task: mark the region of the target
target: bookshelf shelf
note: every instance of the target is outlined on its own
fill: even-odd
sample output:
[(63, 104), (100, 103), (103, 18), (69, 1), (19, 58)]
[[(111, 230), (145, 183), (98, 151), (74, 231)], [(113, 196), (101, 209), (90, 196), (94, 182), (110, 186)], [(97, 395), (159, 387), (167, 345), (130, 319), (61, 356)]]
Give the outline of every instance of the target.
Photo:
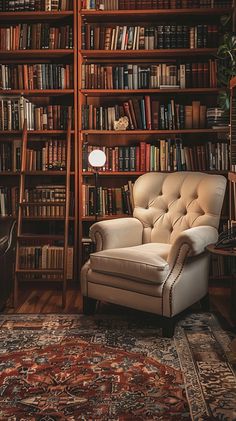
[(151, 20), (163, 19), (163, 16), (166, 19), (174, 17), (190, 17), (194, 16), (205, 17), (207, 14), (207, 18), (213, 18), (221, 16), (223, 14), (231, 13), (232, 9), (228, 7), (226, 8), (198, 8), (164, 9), (155, 9), (151, 10), (147, 9), (143, 10), (121, 10), (107, 11), (85, 10), (81, 10), (81, 14), (82, 18), (88, 21), (109, 21), (107, 22), (116, 21), (124, 21), (124, 17), (127, 20), (141, 20), (143, 21), (147, 19), (150, 21)]
[(34, 201), (36, 202), (24, 202), (20, 203), (20, 206), (24, 207), (31, 206), (56, 206), (60, 205), (61, 206), (65, 206), (65, 200), (64, 202), (60, 201), (55, 202), (45, 201), (38, 202)]
[(179, 88), (165, 88), (161, 89), (138, 89), (134, 90), (128, 89), (120, 90), (122, 89), (82, 89), (81, 92), (84, 95), (90, 97), (101, 97), (109, 95), (116, 96), (124, 96), (148, 94), (159, 94), (163, 95), (171, 93), (172, 94), (201, 94), (205, 95), (212, 94), (218, 95), (220, 91), (220, 88), (187, 88), (183, 89)]
[(215, 56), (217, 52), (217, 48), (192, 48), (194, 49), (186, 48), (181, 48), (177, 49), (170, 49), (148, 50), (81, 50), (81, 55), (85, 58), (94, 60), (95, 59), (103, 59), (116, 60), (114, 59), (124, 60), (124, 59), (129, 61), (134, 58), (139, 59), (145, 58), (146, 61), (149, 58), (169, 58), (176, 57), (203, 56)]
[(22, 274), (26, 273), (39, 274), (63, 274), (63, 269), (16, 269), (16, 273)]
[(73, 11), (57, 11), (53, 12), (47, 11), (29, 11), (25, 12), (0, 12), (0, 22), (4, 21), (29, 21), (34, 20), (32, 21), (41, 20), (51, 21), (58, 20), (62, 20), (73, 17)]
[(38, 96), (36, 97), (61, 96), (66, 96), (75, 94), (73, 89), (46, 89), (39, 90), (41, 89), (29, 90), (12, 90), (8, 89), (10, 90), (2, 90), (1, 93), (5, 96), (19, 95), (23, 95), (29, 97), (33, 96), (31, 97)]
[[(49, 170), (47, 171), (24, 171), (25, 176), (26, 175), (37, 176), (41, 176), (45, 177), (50, 176), (64, 176), (66, 175), (66, 171), (58, 171), (54, 170), (50, 171)], [(73, 176), (75, 175), (75, 172), (70, 172), (70, 175)]]
[(41, 240), (42, 242), (46, 240), (56, 241), (60, 241), (64, 239), (64, 236), (57, 235), (53, 235), (49, 234), (47, 235), (29, 234), (31, 235), (24, 234), (26, 235), (22, 235), (18, 236), (18, 239), (22, 241), (31, 240)]
[(3, 176), (17, 176), (17, 178), (20, 174), (19, 172), (7, 171), (0, 171), (0, 177)]
[[(103, 176), (107, 177), (120, 176), (126, 177), (129, 176), (129, 177), (133, 176), (136, 177), (146, 173), (144, 172), (146, 171), (129, 171), (125, 172), (111, 171), (107, 172), (99, 171), (98, 174), (103, 177)], [(203, 171), (210, 174), (219, 174), (226, 175), (227, 173), (227, 171)], [(94, 177), (93, 172), (83, 172), (83, 176), (88, 177)], [(169, 173), (174, 171), (163, 171), (163, 173)]]
[(212, 129), (204, 128), (202, 129), (192, 129), (170, 130), (130, 130), (122, 131), (98, 130), (83, 130), (80, 132), (84, 135), (110, 135), (114, 136), (125, 135), (133, 136), (142, 135), (162, 135), (183, 134), (205, 134), (209, 133), (210, 134), (217, 133), (228, 132), (228, 128), (221, 129), (223, 128)]
[[(56, 136), (65, 135), (66, 133), (66, 131), (62, 130), (29, 130), (28, 133), (27, 131), (28, 137), (33, 136), (42, 136), (40, 135), (47, 136)], [(0, 131), (0, 136), (18, 136), (22, 135), (22, 131), (20, 130), (13, 130), (11, 131)], [(73, 135), (76, 133), (72, 129), (71, 134)], [(12, 140), (14, 140), (13, 138)]]
[(48, 58), (49, 60), (56, 59), (63, 59), (67, 57), (73, 57), (74, 51), (73, 49), (59, 49), (55, 50), (43, 49), (38, 49), (34, 50), (19, 50), (5, 51), (1, 50), (0, 53), (0, 59), (3, 60), (13, 60), (11, 59), (18, 60), (29, 60), (36, 59), (43, 60)]
[[(37, 216), (23, 216), (22, 219), (32, 221), (64, 221), (65, 218), (63, 217), (55, 217)], [(73, 217), (69, 217), (68, 219), (69, 221), (73, 221), (76, 219)], [(43, 202), (42, 201), (41, 206), (43, 206)], [(50, 202), (50, 206), (52, 205)]]

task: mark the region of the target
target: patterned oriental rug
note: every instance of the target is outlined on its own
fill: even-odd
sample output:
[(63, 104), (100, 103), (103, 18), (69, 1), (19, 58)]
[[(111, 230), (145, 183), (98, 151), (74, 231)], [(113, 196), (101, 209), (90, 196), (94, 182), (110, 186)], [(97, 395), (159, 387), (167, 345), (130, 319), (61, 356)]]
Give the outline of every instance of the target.
[(98, 315), (94, 318), (77, 315), (0, 315), (0, 421), (7, 421), (130, 421), (159, 420), (163, 421), (212, 420), (236, 420), (236, 383), (234, 362), (230, 348), (231, 340), (221, 328), (213, 315), (196, 313), (188, 316), (178, 324), (174, 339), (162, 339), (155, 317)]

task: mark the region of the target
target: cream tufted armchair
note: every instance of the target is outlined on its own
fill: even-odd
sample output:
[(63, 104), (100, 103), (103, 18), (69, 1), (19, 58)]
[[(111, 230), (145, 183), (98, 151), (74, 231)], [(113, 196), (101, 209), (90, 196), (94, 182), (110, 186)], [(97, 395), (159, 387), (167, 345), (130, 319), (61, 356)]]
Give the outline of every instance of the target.
[(205, 250), (206, 245), (217, 241), (219, 219), (226, 186), (226, 180), (223, 176), (206, 174), (197, 172), (177, 172), (175, 173), (148, 173), (138, 178), (134, 185), (134, 207), (133, 218), (127, 218), (103, 221), (95, 223), (91, 228), (91, 236), (96, 245), (96, 252), (90, 255), (90, 259), (83, 267), (81, 273), (81, 283), (85, 313), (93, 311), (97, 300), (101, 300), (157, 314), (163, 317), (163, 336), (173, 336), (175, 316), (199, 300), (203, 302), (208, 293), (208, 274), (209, 258)]

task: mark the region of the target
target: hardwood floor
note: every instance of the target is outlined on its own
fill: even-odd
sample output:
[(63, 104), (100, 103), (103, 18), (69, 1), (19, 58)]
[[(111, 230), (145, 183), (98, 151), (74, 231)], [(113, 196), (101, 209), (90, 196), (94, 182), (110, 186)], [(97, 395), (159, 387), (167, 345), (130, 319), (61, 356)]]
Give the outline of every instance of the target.
[[(77, 284), (70, 285), (67, 292), (67, 305), (63, 310), (61, 303), (61, 291), (58, 285), (54, 284), (48, 285), (41, 285), (37, 283), (30, 285), (27, 283), (20, 286), (19, 303), (16, 309), (12, 308), (9, 304), (5, 309), (4, 313), (16, 313), (20, 314), (25, 313), (31, 313), (35, 314), (40, 313), (73, 313), (77, 314), (82, 313), (82, 298), (80, 290)], [(211, 309), (216, 311), (219, 315), (221, 319), (232, 327), (235, 326), (230, 316), (230, 291), (229, 287), (215, 286), (210, 288), (210, 297)], [(104, 312), (118, 312), (123, 310), (118, 307), (111, 304), (102, 304), (100, 306), (99, 311)]]

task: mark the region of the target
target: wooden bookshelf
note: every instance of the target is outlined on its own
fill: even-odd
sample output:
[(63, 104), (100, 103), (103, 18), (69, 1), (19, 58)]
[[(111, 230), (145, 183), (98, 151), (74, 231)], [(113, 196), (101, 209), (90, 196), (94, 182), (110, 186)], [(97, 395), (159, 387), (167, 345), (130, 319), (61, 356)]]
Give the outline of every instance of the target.
[(92, 21), (103, 22), (130, 21), (154, 21), (162, 19), (167, 19), (171, 17), (182, 18), (183, 16), (188, 18), (191, 17), (203, 17), (209, 19), (232, 13), (232, 8), (226, 7), (228, 8), (192, 8), (170, 9), (159, 9), (151, 10), (147, 9), (143, 10), (118, 10), (108, 11), (109, 10), (102, 11), (81, 9), (82, 18), (87, 20), (88, 22)]
[[(164, 89), (156, 88), (134, 89), (88, 88), (82, 80), (82, 72), (83, 64), (89, 65), (114, 66), (133, 64), (145, 66), (162, 63), (182, 63), (207, 62), (215, 59), (217, 52), (217, 45), (203, 48), (172, 48), (150, 49), (119, 49), (87, 49), (86, 26), (90, 24), (89, 28), (100, 26), (115, 28), (116, 25), (141, 26), (173, 25), (173, 24), (190, 26), (200, 24), (219, 25), (221, 16), (232, 13), (232, 7), (224, 8), (205, 8), (138, 10), (88, 10), (82, 9), (78, 17), (78, 44), (79, 48), (78, 61), (78, 67), (81, 72), (78, 83), (79, 93), (79, 104), (84, 105), (93, 105), (96, 109), (103, 107), (121, 106), (122, 102), (134, 98), (142, 98), (147, 95), (160, 101), (166, 102), (170, 97), (180, 104), (198, 100), (208, 108), (217, 106), (217, 97), (221, 88), (214, 84), (196, 87), (192, 85), (184, 88), (169, 87)], [(113, 149), (118, 146), (127, 147), (134, 145), (138, 146), (140, 141), (147, 144), (156, 144), (157, 139), (170, 139), (174, 143), (176, 138), (181, 137), (184, 145), (195, 148), (198, 144), (203, 145), (210, 141), (222, 144), (223, 140), (228, 145), (229, 126), (212, 128), (201, 126), (197, 128), (166, 129), (144, 130), (139, 129), (129, 130), (86, 129), (82, 121), (84, 117), (80, 105), (79, 116), (79, 129), (80, 145), (86, 144), (90, 147), (107, 148)], [(84, 194), (90, 194), (89, 190), (94, 185), (93, 172), (83, 169), (83, 150), (80, 154), (79, 171), (79, 178), (80, 192), (79, 197), (80, 207), (79, 211), (80, 229), (79, 241), (88, 237), (88, 229), (95, 220), (94, 215), (84, 215)], [(105, 189), (120, 188), (130, 180), (133, 182), (138, 176), (142, 175), (145, 171), (101, 171), (99, 171), (100, 188)], [(113, 215), (109, 214), (99, 215), (96, 220), (103, 220), (124, 217), (128, 217), (127, 213)], [(212, 169), (205, 172), (227, 176), (227, 168), (218, 170)]]
[(198, 133), (206, 134), (210, 133), (208, 134), (227, 132), (229, 131), (229, 128), (224, 128), (210, 129), (204, 128), (206, 129), (182, 129), (176, 130), (178, 129), (172, 130), (130, 130), (122, 131), (116, 130), (118, 131), (104, 130), (82, 130), (81, 133), (85, 135), (110, 135), (114, 136), (125, 135), (135, 136), (144, 134), (148, 135), (152, 134), (153, 135), (162, 135), (181, 134), (185, 133), (186, 134), (200, 134)]
[(12, 60), (16, 59), (21, 60), (27, 60), (37, 59), (41, 61), (41, 60), (48, 59), (51, 61), (53, 59), (64, 59), (68, 57), (73, 57), (74, 53), (74, 49), (59, 49), (55, 50), (43, 49), (36, 49), (34, 50), (22, 50), (4, 51), (0, 51), (0, 60)]
[(24, 12), (0, 12), (0, 22), (5, 22), (6, 20), (10, 22), (17, 21), (23, 21), (21, 20), (28, 21), (60, 21), (66, 19), (75, 17), (74, 16), (74, 12), (72, 11), (53, 11), (55, 12), (47, 11), (26, 11)]
[(194, 56), (204, 56), (208, 57), (211, 56), (215, 56), (217, 52), (217, 48), (195, 48), (191, 49), (187, 48), (177, 48), (179, 49), (146, 50), (86, 50), (82, 50), (81, 53), (85, 59), (107, 59), (109, 63), (112, 60), (124, 60), (129, 61), (133, 59), (138, 59), (138, 61), (149, 59), (166, 58), (178, 57), (182, 56), (189, 57), (190, 54)]
[(39, 97), (43, 96), (46, 97), (51, 96), (49, 97), (58, 96), (63, 96), (74, 95), (74, 90), (72, 89), (41, 89), (28, 90), (22, 89), (20, 90), (6, 90), (4, 91), (4, 95), (8, 96), (17, 95), (15, 96), (22, 95), (28, 97), (35, 97), (35, 96)]
[(218, 95), (220, 91), (220, 88), (184, 88), (186, 89), (176, 88), (153, 89), (124, 89), (123, 90), (119, 89), (81, 89), (81, 93), (86, 96), (99, 97), (110, 95), (117, 96), (133, 95), (152, 94), (158, 94), (162, 95), (169, 94), (180, 94), (184, 95), (188, 94), (207, 95), (211, 94), (212, 95)]
[[(64, 106), (67, 111), (67, 118), (64, 125), (57, 123), (51, 127), (60, 127), (60, 129), (30, 130), (26, 128), (26, 122), (23, 128), (16, 130), (0, 130), (0, 144), (5, 143), (14, 146), (15, 139), (22, 139), (21, 152), (21, 168), (19, 172), (13, 171), (0, 171), (0, 179), (5, 186), (11, 188), (19, 187), (19, 209), (16, 217), (18, 221), (18, 232), (16, 266), (16, 273), (14, 299), (16, 305), (18, 298), (18, 291), (21, 281), (30, 280), (29, 276), (24, 274), (33, 274), (32, 280), (47, 282), (47, 275), (54, 275), (53, 279), (49, 276), (49, 280), (60, 281), (62, 292), (62, 303), (65, 307), (65, 302), (67, 283), (67, 250), (73, 248), (73, 261), (69, 261), (73, 266), (72, 280), (77, 278), (77, 264), (76, 259), (78, 243), (77, 239), (78, 233), (78, 182), (77, 178), (78, 170), (78, 126), (77, 121), (78, 99), (77, 85), (78, 75), (77, 71), (78, 43), (77, 29), (78, 1), (73, 0), (73, 10), (57, 11), (34, 11), (0, 12), (0, 26), (41, 23), (46, 23), (53, 27), (69, 26), (73, 28), (73, 48), (53, 49), (46, 48), (32, 49), (23, 49), (6, 51), (0, 50), (0, 62), (5, 65), (32, 65), (37, 64), (72, 65), (73, 71), (73, 79), (70, 89), (1, 89), (1, 98), (23, 97), (36, 106), (45, 108), (49, 105)], [(51, 186), (53, 191), (55, 185), (65, 187), (65, 201), (56, 204), (65, 210), (63, 216), (42, 216), (34, 215), (30, 216), (23, 214), (26, 206), (42, 206), (42, 202), (32, 202), (24, 203), (24, 195), (25, 189), (34, 188), (38, 185)], [(22, 267), (19, 258), (21, 247), (42, 246), (48, 244), (52, 247), (57, 246), (63, 250), (63, 269), (52, 268), (46, 269)], [(65, 168), (58, 170), (49, 168), (43, 171), (38, 169), (27, 170), (27, 150), (30, 149), (42, 154), (42, 148), (48, 148), (48, 142), (52, 142), (54, 149), (52, 160), (60, 159), (60, 151), (55, 148), (65, 145)], [(55, 204), (50, 201), (44, 203), (51, 208), (56, 208)], [(0, 216), (2, 220), (11, 216)], [(56, 118), (66, 118), (58, 114)], [(73, 200), (74, 206), (70, 207)], [(69, 199), (72, 193), (73, 199)]]

